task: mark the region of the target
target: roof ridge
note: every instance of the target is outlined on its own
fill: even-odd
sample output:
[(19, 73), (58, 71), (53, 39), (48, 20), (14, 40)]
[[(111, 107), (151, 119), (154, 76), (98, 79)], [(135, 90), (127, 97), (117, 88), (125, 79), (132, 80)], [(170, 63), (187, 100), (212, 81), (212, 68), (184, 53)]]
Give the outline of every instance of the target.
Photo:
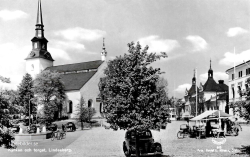
[(95, 60), (93, 61), (82, 62), (76, 63), (66, 64), (54, 66), (50, 66), (53, 67), (63, 66), (70, 65), (78, 64), (85, 63), (94, 62), (98, 61), (105, 62), (101, 60)]

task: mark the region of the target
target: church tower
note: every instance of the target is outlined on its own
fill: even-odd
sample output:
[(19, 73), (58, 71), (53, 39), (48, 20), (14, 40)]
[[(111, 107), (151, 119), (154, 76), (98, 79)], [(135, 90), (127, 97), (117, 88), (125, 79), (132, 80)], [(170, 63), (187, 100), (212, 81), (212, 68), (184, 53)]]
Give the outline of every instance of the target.
[(53, 59), (49, 52), (47, 50), (47, 45), (48, 41), (44, 36), (44, 31), (43, 26), (44, 28), (42, 16), (41, 0), (38, 0), (38, 6), (36, 26), (35, 33), (35, 37), (32, 38), (32, 50), (29, 54), (25, 60), (26, 60), (26, 72), (30, 74), (33, 78), (42, 71), (46, 68), (49, 67), (53, 66)]
[(195, 69), (194, 71), (194, 77), (192, 79), (192, 85), (196, 85), (196, 80), (195, 73)]
[(213, 71), (211, 67), (211, 58), (210, 60), (210, 69), (208, 71), (208, 78), (213, 78)]
[(104, 61), (106, 60), (107, 52), (105, 48), (104, 38), (105, 39), (104, 37), (103, 40), (103, 48), (101, 49), (103, 49), (101, 53), (101, 60)]

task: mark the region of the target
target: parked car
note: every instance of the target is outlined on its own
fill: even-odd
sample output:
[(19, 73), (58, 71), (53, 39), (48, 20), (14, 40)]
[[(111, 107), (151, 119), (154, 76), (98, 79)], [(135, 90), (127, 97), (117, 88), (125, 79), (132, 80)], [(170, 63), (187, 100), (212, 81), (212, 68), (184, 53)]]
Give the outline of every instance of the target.
[(51, 125), (47, 126), (47, 130), (52, 131), (56, 131), (58, 127), (57, 124), (53, 123)]
[(76, 127), (74, 123), (72, 122), (68, 122), (66, 125), (67, 132), (68, 131), (73, 131), (71, 132), (76, 131)]
[(12, 124), (10, 125), (10, 129), (11, 129), (13, 133), (18, 133), (20, 129), (20, 125), (16, 124)]
[[(162, 151), (162, 147), (160, 143), (156, 142), (155, 143), (150, 130), (148, 130), (142, 133), (139, 133), (139, 145), (140, 155), (143, 156), (161, 156), (163, 152)], [(123, 143), (123, 150), (126, 157), (130, 157), (135, 155), (136, 154), (135, 137), (135, 133), (137, 133), (133, 130), (132, 130), (125, 132), (125, 140)]]

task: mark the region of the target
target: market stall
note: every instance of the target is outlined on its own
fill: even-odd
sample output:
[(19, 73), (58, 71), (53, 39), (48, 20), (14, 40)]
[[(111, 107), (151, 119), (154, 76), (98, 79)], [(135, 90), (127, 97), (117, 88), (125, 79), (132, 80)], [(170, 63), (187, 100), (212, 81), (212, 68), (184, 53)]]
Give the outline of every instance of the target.
[[(213, 136), (219, 137), (220, 136), (224, 136), (225, 138), (224, 130), (222, 129), (225, 129), (221, 127), (221, 119), (228, 118), (232, 116), (222, 111), (218, 110), (208, 110), (210, 111), (205, 111), (205, 112), (189, 120), (192, 121), (196, 121), (196, 124), (194, 128), (196, 129), (197, 133), (197, 138), (201, 138), (202, 136), (207, 137), (205, 136), (211, 133), (209, 132), (211, 132)], [(217, 127), (213, 127), (210, 122), (213, 121), (214, 119), (217, 123), (218, 121)], [(204, 121), (205, 123), (207, 125), (204, 125)]]

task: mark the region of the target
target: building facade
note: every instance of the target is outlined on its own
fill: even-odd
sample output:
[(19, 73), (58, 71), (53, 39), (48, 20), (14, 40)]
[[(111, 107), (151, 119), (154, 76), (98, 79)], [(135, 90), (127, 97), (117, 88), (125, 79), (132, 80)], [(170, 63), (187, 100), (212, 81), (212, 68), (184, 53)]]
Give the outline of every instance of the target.
[(54, 60), (51, 55), (48, 51), (47, 40), (44, 35), (44, 27), (43, 23), (42, 14), (41, 0), (38, 0), (38, 6), (37, 19), (35, 31), (35, 37), (32, 38), (32, 50), (28, 55), (26, 59), (26, 72), (30, 74), (34, 78), (40, 73), (44, 70), (49, 70), (53, 72), (57, 72), (61, 74), (61, 79), (65, 86), (65, 92), (67, 96), (67, 99), (64, 105), (66, 106), (66, 111), (57, 115), (66, 115), (70, 118), (75, 118), (77, 106), (80, 102), (81, 97), (83, 97), (85, 101), (86, 106), (95, 108), (96, 112), (95, 117), (102, 117), (102, 110), (103, 108), (99, 96), (99, 89), (98, 85), (100, 78), (104, 76), (104, 70), (107, 66), (106, 60), (107, 52), (103, 41), (103, 47), (100, 56), (101, 60), (90, 61), (72, 64), (68, 64), (55, 66), (53, 64)]
[(231, 69), (226, 70), (226, 72), (229, 76), (228, 82), (229, 90), (229, 96), (230, 110), (230, 114), (239, 117), (239, 113), (234, 113), (233, 109), (235, 108), (233, 107), (238, 105), (236, 104), (240, 104), (241, 101), (245, 101), (246, 99), (244, 95), (244, 93), (249, 86), (246, 81), (250, 76), (250, 60), (248, 60), (248, 61), (230, 68)]
[[(190, 89), (188, 91), (186, 88), (185, 97), (184, 95), (185, 101), (185, 105), (183, 113), (184, 117), (191, 117), (196, 116), (196, 109), (197, 111), (197, 115), (198, 115), (208, 110), (221, 110), (227, 113), (229, 112), (228, 97), (228, 87), (224, 82), (223, 80), (219, 80), (218, 83), (214, 80), (213, 75), (213, 71), (211, 67), (211, 59), (210, 62), (210, 67), (208, 71), (208, 78), (204, 85), (201, 82), (199, 86), (196, 84), (196, 80), (195, 73), (193, 78), (192, 79), (192, 85)], [(196, 101), (196, 94), (196, 92), (198, 96)], [(196, 107), (196, 103), (197, 101), (197, 110)]]

